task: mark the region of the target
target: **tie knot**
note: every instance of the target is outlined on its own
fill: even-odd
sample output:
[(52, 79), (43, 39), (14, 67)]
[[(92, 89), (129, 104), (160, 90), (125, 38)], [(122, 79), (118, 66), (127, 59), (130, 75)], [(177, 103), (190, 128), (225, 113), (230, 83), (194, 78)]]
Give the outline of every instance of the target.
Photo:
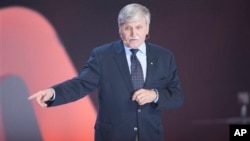
[(136, 56), (136, 53), (140, 50), (138, 49), (130, 49), (130, 50), (134, 56), (135, 54)]

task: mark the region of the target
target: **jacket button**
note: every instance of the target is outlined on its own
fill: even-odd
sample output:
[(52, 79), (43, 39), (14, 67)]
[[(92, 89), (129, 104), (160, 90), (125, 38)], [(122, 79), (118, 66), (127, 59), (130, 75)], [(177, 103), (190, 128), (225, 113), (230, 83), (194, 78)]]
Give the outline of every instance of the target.
[(141, 112), (141, 109), (138, 109), (138, 112)]
[(139, 129), (136, 127), (134, 127), (134, 131), (137, 131)]

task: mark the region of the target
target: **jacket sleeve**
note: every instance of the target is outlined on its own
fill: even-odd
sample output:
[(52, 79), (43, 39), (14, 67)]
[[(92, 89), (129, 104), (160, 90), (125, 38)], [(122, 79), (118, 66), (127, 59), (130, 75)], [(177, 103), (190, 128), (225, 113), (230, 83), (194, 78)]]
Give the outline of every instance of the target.
[(85, 96), (89, 93), (93, 92), (94, 90), (98, 88), (100, 77), (100, 63), (97, 55), (96, 50), (93, 50), (86, 64), (81, 71), (78, 76), (74, 78), (61, 83), (56, 85), (52, 87), (55, 91), (55, 93), (56, 97), (54, 101), (49, 102), (48, 106), (55, 106), (67, 103), (72, 102), (81, 98)]

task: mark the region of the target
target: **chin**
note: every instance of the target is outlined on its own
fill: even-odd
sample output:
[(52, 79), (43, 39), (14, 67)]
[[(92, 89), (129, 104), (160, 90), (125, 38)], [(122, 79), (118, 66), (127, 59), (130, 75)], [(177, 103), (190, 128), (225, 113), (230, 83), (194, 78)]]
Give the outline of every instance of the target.
[(129, 43), (128, 46), (132, 48), (137, 48), (141, 45), (138, 43)]
[(140, 45), (131, 44), (133, 45), (129, 44), (128, 47), (133, 48), (138, 48), (139, 46)]

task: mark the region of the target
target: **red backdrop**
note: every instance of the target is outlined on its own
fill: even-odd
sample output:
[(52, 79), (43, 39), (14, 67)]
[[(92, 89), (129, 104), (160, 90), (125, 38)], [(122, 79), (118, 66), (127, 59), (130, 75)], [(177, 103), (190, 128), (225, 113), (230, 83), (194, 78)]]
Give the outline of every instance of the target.
[[(21, 7), (8, 7), (0, 10), (0, 18), (1, 28), (0, 33), (1, 37), (0, 40), (1, 60), (0, 79), (5, 80), (4, 78), (15, 75), (21, 78), (26, 84), (29, 95), (30, 94), (75, 76), (76, 72), (56, 33), (52, 25), (43, 16), (36, 12), (27, 8)], [(94, 128), (93, 128), (96, 115), (96, 111), (88, 96), (77, 102), (52, 108), (46, 108), (44, 109), (40, 107), (35, 103), (30, 104), (33, 108), (37, 119), (37, 123), (40, 129), (43, 140), (50, 141), (70, 141), (68, 140), (81, 141), (85, 140), (89, 141), (93, 140)], [(4, 134), (4, 128), (2, 123), (0, 121), (0, 140), (8, 139)], [(8, 104), (8, 106), (17, 105), (19, 101), (15, 97)], [(17, 107), (19, 108), (12, 112), (19, 112), (21, 115), (24, 107)], [(13, 127), (14, 129), (19, 128), (20, 131), (27, 130), (25, 127)], [(10, 117), (2, 116), (5, 118), (22, 121), (24, 119), (17, 119)], [(0, 95), (6, 95), (10, 93), (7, 90), (4, 94), (2, 90)], [(8, 133), (8, 136), (15, 136), (16, 133)], [(6, 85), (4, 89), (9, 89), (12, 87)], [(15, 93), (16, 97), (21, 93)], [(3, 124), (8, 127), (8, 123)], [(26, 98), (28, 95), (24, 95)], [(1, 107), (6, 107), (2, 105)]]

